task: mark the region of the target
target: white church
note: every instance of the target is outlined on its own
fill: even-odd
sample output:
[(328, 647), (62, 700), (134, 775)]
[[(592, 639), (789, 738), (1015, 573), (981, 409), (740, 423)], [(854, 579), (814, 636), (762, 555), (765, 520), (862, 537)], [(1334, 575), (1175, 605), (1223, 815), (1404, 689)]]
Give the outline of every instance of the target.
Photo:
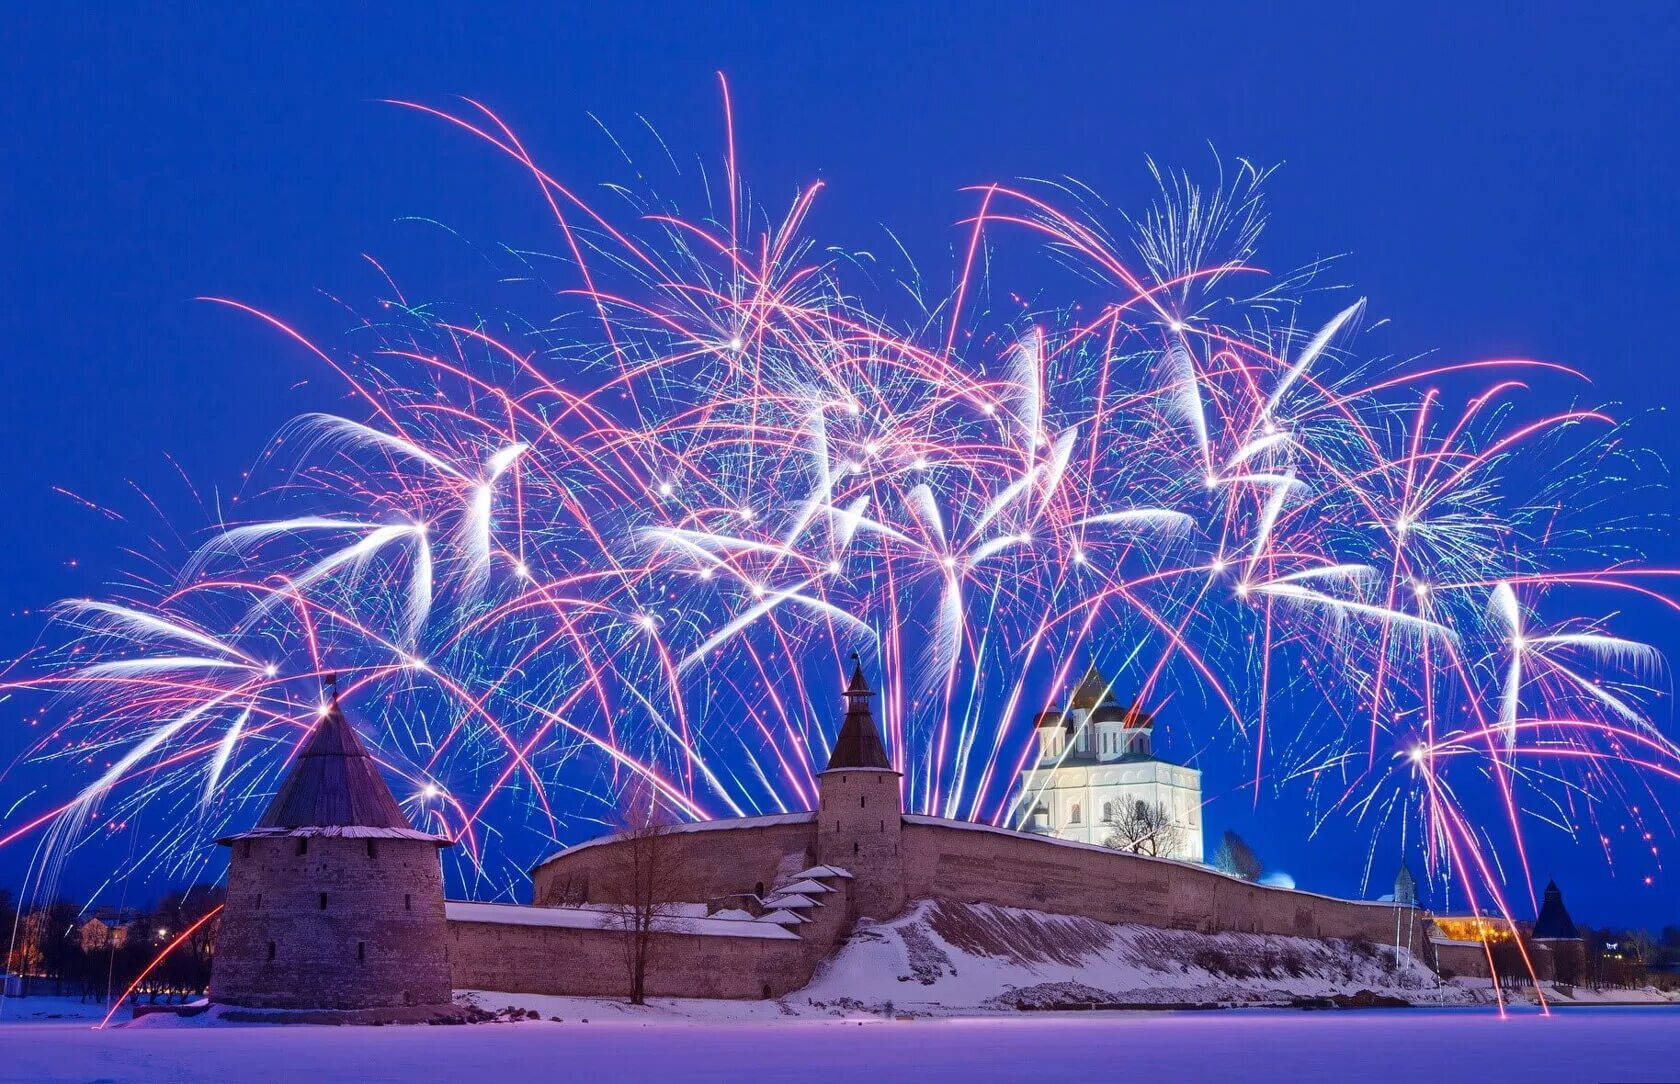
[(1019, 829), (1086, 843), (1116, 845), (1148, 854), (1197, 862), (1204, 861), (1200, 771), (1158, 759), (1152, 754), (1153, 717), (1135, 706), (1122, 706), (1113, 696), (1111, 683), (1092, 665), (1077, 684), (1064, 709), (1041, 712), (1035, 722), (1038, 745), (1038, 762), (1022, 771)]

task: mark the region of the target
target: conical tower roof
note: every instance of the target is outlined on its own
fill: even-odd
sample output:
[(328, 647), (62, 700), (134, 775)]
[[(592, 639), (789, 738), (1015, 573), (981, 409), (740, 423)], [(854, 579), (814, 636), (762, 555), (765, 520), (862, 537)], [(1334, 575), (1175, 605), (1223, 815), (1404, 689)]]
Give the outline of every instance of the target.
[(1394, 902), (1401, 906), (1413, 907), (1418, 906), (1417, 885), (1413, 875), (1406, 864), (1402, 863), (1397, 873), (1394, 892)]
[(854, 670), (845, 692), (847, 710), (826, 770), (849, 769), (893, 769), (883, 744), (869, 704), (873, 694), (863, 674), (860, 661), (854, 652)]
[(248, 838), (292, 834), (314, 834), (371, 837), (428, 839), (447, 844), (448, 839), (413, 829), (340, 705), (334, 682), (332, 696), (255, 830), (232, 838)]
[(1531, 937), (1536, 940), (1579, 940), (1580, 936), (1563, 903), (1561, 891), (1554, 881), (1549, 881), (1544, 893), (1542, 905), (1534, 925)]

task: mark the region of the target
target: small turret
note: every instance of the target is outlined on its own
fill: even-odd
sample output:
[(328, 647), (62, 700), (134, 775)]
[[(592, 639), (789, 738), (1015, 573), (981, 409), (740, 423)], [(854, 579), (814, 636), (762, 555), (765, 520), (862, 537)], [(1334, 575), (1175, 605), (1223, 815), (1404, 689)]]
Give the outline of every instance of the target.
[(903, 809), (900, 788), (901, 774), (892, 768), (869, 704), (873, 695), (854, 652), (854, 669), (844, 693), (846, 712), (826, 769), (818, 775), (817, 862), (851, 872), (853, 900), (859, 915), (878, 919), (891, 918), (904, 908), (905, 894), (901, 845)]
[(1416, 908), (1418, 904), (1418, 896), (1416, 882), (1408, 867), (1403, 863), (1397, 874), (1394, 891), (1394, 903), (1400, 907)]

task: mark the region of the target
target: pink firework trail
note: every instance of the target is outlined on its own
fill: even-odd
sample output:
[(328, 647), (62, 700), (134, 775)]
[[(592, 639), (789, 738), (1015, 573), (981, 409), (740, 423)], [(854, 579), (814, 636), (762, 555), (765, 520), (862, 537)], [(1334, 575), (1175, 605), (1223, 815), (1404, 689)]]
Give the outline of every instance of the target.
[(1164, 175), (1158, 204), (1135, 221), (1103, 211), (1070, 184), (974, 188), (948, 290), (911, 275), (871, 306), (878, 262), (821, 249), (804, 232), (818, 184), (771, 217), (750, 202), (735, 163), (732, 117), (721, 210), (693, 219), (645, 198), (599, 210), (543, 169), (495, 114), (471, 102), (460, 114), (415, 105), (518, 164), (551, 212), (566, 279), (543, 325), (448, 318), (392, 289), (349, 351), (334, 351), (277, 317), (228, 300), (344, 381), (352, 408), (298, 419), (270, 449), (269, 516), (220, 526), (152, 592), (62, 603), (51, 648), (23, 661), (8, 686), (51, 693), (49, 731), (28, 751), (72, 780), (54, 801), (24, 794), (0, 828), (0, 845), (43, 840), (49, 865), (92, 836), (145, 819), (131, 868), (178, 878), (208, 862), (208, 840), (255, 817), (320, 708), (320, 677), (332, 672), (416, 823), (461, 837), (453, 876), (475, 896), (514, 895), (533, 858), (595, 833), (627, 789), (651, 791), (678, 816), (697, 819), (808, 809), (831, 727), (842, 658), (857, 649), (871, 659), (908, 809), (1013, 824), (1034, 715), (1093, 657), (1151, 709), (1171, 699), (1173, 726), (1198, 751), (1246, 749), (1252, 769), (1216, 783), (1215, 799), (1258, 802), (1264, 790), (1296, 786), (1316, 819), (1352, 818), (1474, 905), (1512, 916), (1534, 906), (1524, 838), (1542, 823), (1608, 846), (1610, 820), (1667, 829), (1656, 790), (1680, 775), (1680, 752), (1651, 717), (1663, 660), (1568, 606), (1622, 594), (1668, 606), (1671, 571), (1639, 564), (1636, 530), (1591, 516), (1638, 466), (1601, 411), (1524, 412), (1527, 382), (1579, 380), (1563, 366), (1517, 359), (1398, 365), (1357, 360), (1362, 301), (1309, 315), (1306, 273), (1276, 278), (1256, 264), (1264, 174), (1247, 167), (1210, 190)]

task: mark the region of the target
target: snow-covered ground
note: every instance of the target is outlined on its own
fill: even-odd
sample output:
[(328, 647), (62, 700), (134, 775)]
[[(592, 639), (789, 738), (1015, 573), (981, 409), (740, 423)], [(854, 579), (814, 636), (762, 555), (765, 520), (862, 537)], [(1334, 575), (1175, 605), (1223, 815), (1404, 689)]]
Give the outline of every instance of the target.
[[(1419, 962), (1389, 947), (1240, 934), (1204, 936), (985, 906), (921, 904), (890, 923), (861, 927), (806, 988), (778, 1001), (666, 1000), (635, 1009), (619, 1001), (468, 991), (457, 994), (503, 1019), (478, 1025), (389, 1027), (233, 1026), (212, 1019), (153, 1016), (96, 1032), (104, 1007), (68, 999), (0, 1000), (0, 1082), (271, 1081), (472, 1082), (558, 1074), (596, 1081), (789, 1079), (798, 1081), (1007, 1080), (1048, 1077), (1290, 1080), (1680, 1080), (1680, 1006), (1605, 1007), (1603, 1001), (1661, 1000), (1657, 992), (1551, 992), (1558, 1010), (1548, 1017), (1521, 1003), (1501, 1019), (1485, 981), (1438, 982)], [(1433, 1006), (1403, 1009), (1311, 1011), (1252, 1008), (1361, 992)], [(1082, 1004), (1252, 1006), (1230, 1011), (1056, 1010)]]
[[(589, 1018), (446, 1027), (151, 1027), (92, 1030), (85, 1020), (30, 1020), (24, 1001), (11, 1001), (0, 1024), (0, 1082), (219, 1082), (362, 1081), (371, 1084), (569, 1078), (594, 1082), (792, 1080), (803, 1084), (945, 1080), (1118, 1079), (1345, 1081), (1672, 1080), (1680, 1060), (1680, 1008), (1597, 1008), (1560, 1011), (1547, 1018), (1528, 1010), (1503, 1019), (1484, 1008), (1306, 1012), (1286, 1010), (1036, 1013), (968, 1019), (792, 1018), (760, 1004), (752, 1017), (730, 1016), (735, 1008), (711, 1006), (726, 1019), (705, 1019), (702, 1006), (661, 1006), (639, 1011), (605, 1002), (575, 1002)], [(485, 1004), (494, 1007), (504, 995), (486, 995)], [(62, 1008), (31, 998), (49, 1012)]]

